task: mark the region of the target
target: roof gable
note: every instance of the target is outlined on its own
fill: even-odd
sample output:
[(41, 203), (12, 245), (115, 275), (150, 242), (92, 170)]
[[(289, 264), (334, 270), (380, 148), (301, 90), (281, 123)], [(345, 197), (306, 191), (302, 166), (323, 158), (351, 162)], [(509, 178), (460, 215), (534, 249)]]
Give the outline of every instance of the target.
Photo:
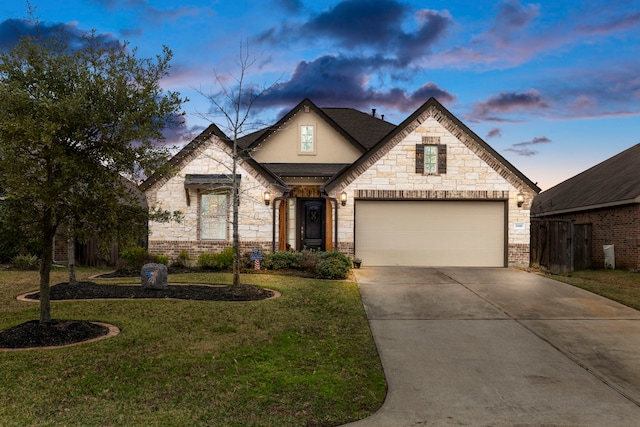
[(281, 129), (296, 115), (301, 111), (312, 111), (329, 125), (355, 147), (362, 152), (365, 152), (365, 147), (342, 127), (337, 123), (321, 109), (316, 106), (310, 99), (306, 98), (292, 109), (275, 124), (265, 129), (253, 133), (242, 139), (243, 148), (250, 150), (255, 148), (266, 140), (276, 132)]
[(633, 203), (640, 203), (640, 174), (638, 170), (640, 163), (640, 143), (537, 195), (532, 206), (532, 214), (539, 215), (545, 215), (570, 211), (591, 209), (605, 205)]
[[(169, 174), (156, 172), (144, 181), (139, 187), (141, 191), (146, 191), (153, 186), (157, 184), (162, 184), (169, 180), (173, 174), (182, 169), (199, 154), (209, 146), (217, 141), (219, 141), (231, 150), (233, 149), (233, 141), (228, 138), (214, 123), (209, 126), (168, 161), (168, 167), (171, 172)], [(238, 160), (269, 182), (272, 182), (287, 189), (287, 185), (277, 176), (247, 155), (242, 155)]]
[(324, 186), (325, 191), (329, 191), (338, 186), (346, 186), (386, 154), (396, 145), (415, 130), (422, 122), (431, 117), (437, 121), (455, 137), (477, 154), (481, 159), (502, 176), (517, 187), (527, 187), (536, 193), (541, 190), (530, 180), (451, 113), (445, 107), (432, 97), (350, 166), (329, 180)]

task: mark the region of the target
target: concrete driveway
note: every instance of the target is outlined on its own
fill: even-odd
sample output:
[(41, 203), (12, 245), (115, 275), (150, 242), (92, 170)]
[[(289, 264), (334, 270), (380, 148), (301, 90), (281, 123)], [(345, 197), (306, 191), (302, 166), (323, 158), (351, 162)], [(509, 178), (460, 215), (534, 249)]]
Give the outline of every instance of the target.
[(355, 270), (366, 311), (388, 382), (388, 394), (382, 408), (371, 417), (348, 426), (394, 427), (414, 426), (640, 426), (640, 312), (574, 287), (523, 271), (493, 268), (429, 268), (373, 267)]

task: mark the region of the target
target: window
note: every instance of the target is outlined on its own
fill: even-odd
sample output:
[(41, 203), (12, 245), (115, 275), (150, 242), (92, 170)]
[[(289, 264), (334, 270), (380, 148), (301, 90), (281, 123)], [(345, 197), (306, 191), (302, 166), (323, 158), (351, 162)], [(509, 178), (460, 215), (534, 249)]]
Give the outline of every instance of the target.
[(447, 150), (446, 145), (439, 144), (441, 138), (437, 137), (422, 137), (423, 144), (416, 144), (416, 173), (420, 174), (433, 175), (446, 174), (447, 164)]
[(226, 240), (227, 236), (227, 194), (202, 194), (200, 201), (200, 238), (207, 240)]
[(438, 145), (424, 145), (424, 173), (429, 174), (436, 174), (438, 170), (437, 165), (437, 157), (438, 153), (437, 151)]
[(315, 154), (314, 131), (314, 125), (301, 125), (300, 128), (300, 154)]

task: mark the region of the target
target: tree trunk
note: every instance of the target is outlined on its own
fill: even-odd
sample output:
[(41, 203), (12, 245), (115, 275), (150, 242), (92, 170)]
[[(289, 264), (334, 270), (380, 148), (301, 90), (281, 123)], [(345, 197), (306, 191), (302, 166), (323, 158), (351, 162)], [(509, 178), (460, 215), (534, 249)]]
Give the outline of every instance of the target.
[(43, 216), (42, 229), (43, 245), (40, 269), (40, 322), (51, 322), (50, 292), (50, 276), (53, 260), (53, 250), (54, 238), (57, 226), (53, 225), (51, 209), (46, 209)]
[(67, 241), (67, 250), (68, 266), (69, 280), (69, 284), (76, 285), (77, 283), (75, 267), (75, 239), (73, 229), (73, 224), (71, 220), (70, 220), (68, 228)]
[(240, 261), (239, 238), (239, 223), (238, 225), (239, 217), (239, 185), (236, 174), (237, 170), (237, 159), (238, 155), (237, 150), (237, 134), (234, 135), (233, 158), (232, 174), (233, 180), (232, 190), (233, 208), (233, 218), (232, 222), (233, 234), (233, 285), (240, 285)]

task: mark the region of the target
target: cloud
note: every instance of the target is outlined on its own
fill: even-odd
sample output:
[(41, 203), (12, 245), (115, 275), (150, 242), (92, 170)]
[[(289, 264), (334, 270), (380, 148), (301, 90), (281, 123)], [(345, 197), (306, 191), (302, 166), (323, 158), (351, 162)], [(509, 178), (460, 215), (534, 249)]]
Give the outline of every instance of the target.
[(534, 137), (532, 140), (513, 144), (510, 148), (505, 149), (505, 151), (512, 152), (520, 156), (530, 157), (538, 154), (538, 151), (527, 148), (525, 148), (534, 145), (550, 143), (553, 142), (548, 137), (544, 136), (540, 137)]
[(398, 34), (399, 25), (408, 11), (407, 7), (393, 0), (348, 0), (340, 2), (332, 8), (318, 15), (303, 25), (300, 30), (309, 37), (322, 36), (338, 40), (340, 44), (346, 47), (369, 45), (380, 47), (388, 47)]
[(170, 20), (176, 20), (185, 17), (196, 17), (203, 13), (211, 14), (211, 12), (207, 9), (203, 8), (181, 7), (170, 9), (160, 9), (156, 7), (146, 6), (141, 14), (146, 21), (158, 23)]
[(527, 141), (513, 144), (513, 147), (520, 147), (524, 146), (535, 145), (544, 143), (548, 143), (553, 142), (549, 138), (542, 136), (544, 137), (534, 137), (531, 141)]
[[(77, 27), (77, 23), (55, 23), (51, 24), (42, 22), (22, 19), (8, 19), (0, 23), (0, 51), (9, 51), (16, 45), (21, 38), (30, 36), (46, 40), (58, 36), (62, 33), (68, 38), (67, 42), (70, 49), (78, 49), (84, 46), (86, 42), (85, 38), (91, 32), (81, 30)], [(106, 33), (102, 34), (95, 34), (97, 41), (102, 44), (109, 47), (121, 48), (122, 44), (111, 34)]]
[(523, 149), (512, 148), (508, 148), (503, 151), (505, 151), (512, 152), (520, 156), (529, 157), (536, 155), (539, 152), (525, 148)]
[(272, 0), (275, 6), (283, 9), (288, 12), (293, 13), (298, 13), (302, 11), (304, 7), (303, 0)]
[(175, 115), (166, 120), (166, 126), (162, 132), (164, 140), (155, 142), (158, 145), (169, 147), (183, 146), (194, 138), (206, 128), (201, 125), (194, 125), (187, 127), (184, 118), (181, 116)]
[(495, 116), (495, 114), (512, 112), (518, 110), (530, 111), (535, 110), (547, 109), (549, 106), (544, 100), (541, 94), (536, 89), (531, 89), (526, 92), (502, 92), (495, 96), (490, 98), (486, 101), (475, 104), (472, 109), (471, 116), (473, 119), (501, 121), (505, 120)]
[[(374, 52), (397, 61), (396, 66), (406, 66), (416, 59), (429, 54), (434, 43), (442, 38), (452, 23), (452, 19), (448, 12), (442, 12), (426, 9), (415, 11), (403, 3), (395, 0), (343, 0), (331, 8), (312, 17), (304, 23), (286, 22), (276, 27), (272, 27), (256, 37), (256, 40), (277, 45), (289, 45), (295, 41), (303, 39), (306, 44), (309, 40), (333, 43), (339, 48), (348, 49), (351, 53), (355, 48), (369, 53)], [(411, 27), (412, 31), (404, 31), (402, 27)]]
[(634, 37), (640, 24), (640, 12), (623, 5), (616, 10), (617, 5), (609, 4), (605, 8), (584, 6), (578, 15), (555, 19), (550, 12), (554, 7), (546, 8), (537, 4), (524, 4), (517, 0), (506, 0), (498, 5), (496, 16), (489, 28), (471, 36), (469, 41), (455, 45), (450, 45), (444, 50), (435, 53), (428, 65), (432, 67), (454, 66), (460, 68), (481, 67), (485, 69), (500, 69), (516, 67), (540, 56), (545, 56), (552, 52), (571, 49), (605, 41), (616, 33), (623, 36)]
[(304, 98), (308, 98), (321, 107), (329, 106), (334, 107), (344, 106), (367, 110), (372, 106), (379, 108), (387, 108), (405, 112), (415, 110), (432, 96), (436, 97), (442, 102), (450, 102), (456, 99), (453, 95), (431, 82), (426, 83), (411, 93), (402, 88), (392, 87), (379, 90), (368, 85), (370, 79), (369, 74), (371, 66), (361, 60), (327, 55), (310, 62), (303, 61), (298, 64), (288, 81), (277, 84), (259, 100), (257, 107), (262, 109), (279, 107), (290, 108)]
[(104, 8), (109, 11), (114, 11), (118, 9), (137, 10), (140, 17), (146, 21), (151, 22), (158, 23), (170, 20), (176, 20), (185, 17), (196, 17), (204, 13), (209, 15), (213, 12), (208, 8), (200, 8), (184, 6), (180, 6), (171, 8), (160, 8), (149, 5), (149, 0), (92, 0), (92, 2)]
[(632, 29), (640, 25), (640, 12), (630, 14), (626, 14), (618, 17), (610, 18), (604, 22), (602, 22), (595, 24), (581, 24), (577, 26), (577, 30), (581, 33), (587, 35), (600, 35), (607, 34), (618, 31), (622, 31)]
[(496, 40), (499, 44), (506, 45), (513, 39), (515, 34), (522, 31), (527, 28), (531, 21), (539, 15), (539, 5), (532, 4), (526, 5), (522, 5), (519, 0), (506, 0), (500, 5), (494, 22), (492, 28), (484, 36), (490, 37)]
[(486, 138), (491, 138), (500, 137), (502, 136), (501, 129), (499, 128), (491, 128), (487, 134)]

